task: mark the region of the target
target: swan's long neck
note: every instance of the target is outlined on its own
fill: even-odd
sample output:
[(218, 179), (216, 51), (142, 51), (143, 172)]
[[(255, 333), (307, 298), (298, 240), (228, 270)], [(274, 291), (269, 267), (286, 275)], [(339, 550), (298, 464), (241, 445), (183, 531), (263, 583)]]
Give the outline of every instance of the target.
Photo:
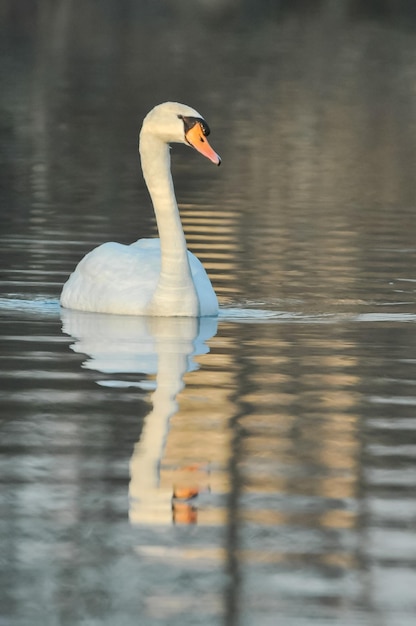
[(154, 206), (161, 247), (161, 265), (159, 281), (148, 308), (148, 313), (154, 315), (198, 316), (199, 312), (199, 304), (189, 265), (186, 243), (175, 196), (170, 167), (170, 149), (167, 144), (149, 132), (142, 130), (140, 137), (140, 151), (143, 174)]

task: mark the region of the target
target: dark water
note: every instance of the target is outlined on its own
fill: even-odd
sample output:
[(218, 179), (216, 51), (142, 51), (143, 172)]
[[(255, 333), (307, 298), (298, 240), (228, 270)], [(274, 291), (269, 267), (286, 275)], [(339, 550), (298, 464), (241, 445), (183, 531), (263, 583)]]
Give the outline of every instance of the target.
[[(124, 2), (4, 0), (0, 5), (0, 342), (0, 482), (0, 626), (258, 625), (413, 626), (416, 613), (416, 88), (416, 11), (412, 2), (307, 1)], [(215, 321), (138, 319), (60, 311), (58, 303), (61, 286), (81, 255), (107, 239), (127, 242), (156, 233), (151, 206), (139, 170), (135, 141), (142, 117), (154, 104), (168, 99), (182, 101), (198, 109), (210, 123), (212, 143), (224, 160), (219, 170), (185, 148), (174, 147), (173, 165), (176, 188), (189, 247), (204, 261), (220, 300), (221, 314)]]

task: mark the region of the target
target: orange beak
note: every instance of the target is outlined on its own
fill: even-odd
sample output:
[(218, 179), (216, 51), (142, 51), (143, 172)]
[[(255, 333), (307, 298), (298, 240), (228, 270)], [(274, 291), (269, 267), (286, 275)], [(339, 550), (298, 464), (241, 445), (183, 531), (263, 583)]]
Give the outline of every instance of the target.
[(219, 166), (221, 163), (221, 159), (218, 154), (214, 151), (208, 142), (206, 137), (203, 132), (201, 125), (197, 123), (185, 133), (186, 142), (207, 158), (215, 164)]

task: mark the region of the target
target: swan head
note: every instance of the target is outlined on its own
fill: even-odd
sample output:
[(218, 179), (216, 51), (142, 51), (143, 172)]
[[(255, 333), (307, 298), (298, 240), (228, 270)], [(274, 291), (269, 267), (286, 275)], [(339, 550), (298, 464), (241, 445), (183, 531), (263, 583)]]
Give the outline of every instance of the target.
[(218, 154), (214, 151), (208, 142), (207, 137), (210, 132), (208, 125), (202, 116), (194, 109), (186, 105), (174, 102), (165, 102), (154, 107), (146, 116), (143, 123), (141, 134), (149, 133), (168, 144), (173, 143), (182, 143), (191, 146), (207, 158), (217, 165), (220, 165), (221, 159)]

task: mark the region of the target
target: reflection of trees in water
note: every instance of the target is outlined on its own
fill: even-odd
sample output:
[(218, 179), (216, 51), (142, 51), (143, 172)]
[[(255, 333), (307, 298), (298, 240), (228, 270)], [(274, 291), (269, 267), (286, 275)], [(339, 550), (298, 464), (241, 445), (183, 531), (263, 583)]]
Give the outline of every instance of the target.
[[(308, 573), (318, 580), (331, 580), (333, 607), (346, 601), (340, 589), (353, 583), (351, 597), (345, 602), (352, 606), (357, 600), (366, 611), (380, 605), (381, 580), (392, 568), (399, 573), (386, 556), (394, 549), (394, 531), (383, 524), (396, 524), (406, 533), (404, 517), (413, 511), (413, 465), (414, 447), (404, 447), (413, 424), (412, 401), (408, 407), (399, 397), (407, 391), (397, 383), (404, 380), (414, 347), (407, 347), (405, 329), (393, 325), (341, 324), (269, 324), (244, 327), (235, 345), (235, 358), (240, 364), (238, 402), (242, 409), (233, 426), (235, 436), (230, 477), (234, 500), (230, 498), (230, 512), (239, 523), (229, 527), (231, 545), (236, 544), (235, 553), (229, 552), (229, 566), (242, 599), (250, 568), (271, 566), (277, 581), (296, 570), (307, 587)], [(396, 496), (403, 511), (388, 509)], [(400, 414), (403, 430), (393, 425)], [(386, 545), (376, 538), (385, 535)], [(387, 378), (393, 368), (396, 375)], [(370, 397), (379, 390), (380, 396)]]

